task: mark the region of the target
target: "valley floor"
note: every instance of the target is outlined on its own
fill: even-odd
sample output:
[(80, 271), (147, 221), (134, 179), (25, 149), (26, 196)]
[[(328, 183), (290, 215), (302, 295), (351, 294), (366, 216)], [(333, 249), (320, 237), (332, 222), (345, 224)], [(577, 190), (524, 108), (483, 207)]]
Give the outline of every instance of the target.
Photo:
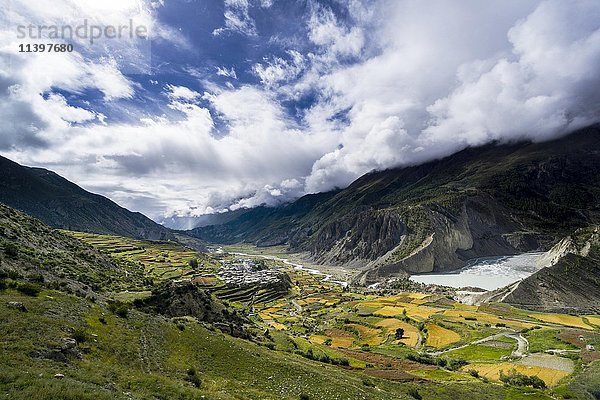
[[(269, 252), (242, 256), (232, 250), (250, 254), (245, 247), (207, 255), (169, 243), (143, 241), (99, 235), (69, 233), (146, 277), (132, 280), (129, 288), (109, 291), (96, 301), (49, 289), (29, 295), (20, 290), (19, 276), (6, 277), (0, 300), (0, 393), (11, 399), (371, 399), (543, 399), (560, 398), (591, 399), (600, 389), (600, 316), (579, 316), (533, 312), (495, 303), (477, 307), (458, 303), (446, 294), (409, 292), (389, 289), (376, 291), (345, 287), (280, 261), (257, 256), (283, 256)], [(250, 319), (248, 340), (229, 336), (229, 329), (190, 317), (172, 317), (145, 312), (138, 307), (161, 282), (178, 282), (191, 281), (223, 303), (231, 313), (246, 315)], [(219, 277), (224, 265), (231, 269), (238, 265), (248, 273), (272, 270), (287, 275), (289, 288), (282, 292), (281, 286), (230, 286)]]

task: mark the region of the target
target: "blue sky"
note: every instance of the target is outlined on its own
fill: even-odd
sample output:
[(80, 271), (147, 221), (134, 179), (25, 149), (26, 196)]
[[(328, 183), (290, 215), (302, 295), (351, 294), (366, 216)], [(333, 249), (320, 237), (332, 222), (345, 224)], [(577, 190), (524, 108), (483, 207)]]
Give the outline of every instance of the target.
[[(508, 1), (324, 0), (57, 0), (51, 3), (13, 0), (10, 8), (0, 10), (6, 23), (0, 34), (0, 117), (7, 123), (0, 127), (0, 153), (21, 163), (49, 168), (86, 188), (159, 220), (171, 216), (191, 216), (265, 204), (276, 205), (309, 193), (345, 186), (368, 171), (419, 163), (491, 141), (546, 140), (599, 120), (600, 5), (597, 1), (519, 0)], [(76, 52), (68, 54), (20, 54), (15, 50), (29, 39), (17, 39), (16, 24), (76, 24), (84, 20), (103, 26), (123, 24), (130, 20), (149, 28), (150, 40), (104, 40), (92, 45), (82, 39), (72, 41)]]

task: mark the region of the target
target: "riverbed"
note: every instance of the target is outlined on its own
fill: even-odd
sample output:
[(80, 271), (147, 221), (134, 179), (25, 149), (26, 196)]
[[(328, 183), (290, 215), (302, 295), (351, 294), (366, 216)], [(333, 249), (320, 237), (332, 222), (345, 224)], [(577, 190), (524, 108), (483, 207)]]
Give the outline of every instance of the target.
[(519, 255), (511, 256), (493, 257), (481, 258), (470, 260), (466, 266), (459, 270), (447, 273), (436, 273), (430, 274), (412, 275), (410, 279), (417, 282), (428, 284), (435, 284), (458, 288), (465, 287), (476, 287), (488, 290), (492, 290), (500, 288), (527, 277), (534, 273), (539, 269), (536, 265), (536, 261), (544, 253), (525, 253)]

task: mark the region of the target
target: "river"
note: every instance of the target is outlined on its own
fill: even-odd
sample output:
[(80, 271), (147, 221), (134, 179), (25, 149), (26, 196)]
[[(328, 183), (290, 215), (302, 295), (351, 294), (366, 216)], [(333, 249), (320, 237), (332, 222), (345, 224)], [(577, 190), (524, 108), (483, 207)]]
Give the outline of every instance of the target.
[(416, 275), (412, 275), (410, 279), (417, 282), (428, 284), (435, 284), (458, 288), (463, 287), (477, 287), (488, 290), (493, 290), (505, 286), (529, 276), (538, 270), (536, 266), (536, 260), (544, 253), (525, 253), (519, 255), (509, 256), (481, 258), (470, 260), (466, 266), (459, 270), (446, 273), (437, 273)]

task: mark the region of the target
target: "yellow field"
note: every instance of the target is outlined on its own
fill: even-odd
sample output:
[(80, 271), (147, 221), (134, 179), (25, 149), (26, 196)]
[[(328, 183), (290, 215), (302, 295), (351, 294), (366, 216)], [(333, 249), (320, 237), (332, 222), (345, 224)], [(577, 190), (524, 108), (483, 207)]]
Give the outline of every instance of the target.
[(351, 348), (354, 341), (353, 335), (347, 332), (340, 329), (332, 329), (327, 331), (327, 335), (332, 338), (332, 342), (331, 347), (338, 348), (342, 347), (343, 348)]
[(266, 322), (274, 328), (278, 330), (287, 330), (288, 328), (284, 325), (280, 323), (273, 321), (268, 321)]
[(327, 336), (319, 335), (314, 335), (309, 338), (309, 341), (314, 344), (324, 344), (325, 342), (328, 338)]
[(406, 308), (407, 314), (410, 318), (421, 320), (426, 320), (432, 315), (440, 312), (442, 309), (414, 305), (410, 305)]
[(560, 314), (531, 314), (528, 316), (545, 322), (580, 328), (584, 329), (593, 330), (593, 328), (585, 323), (581, 317), (577, 316), (566, 315)]
[(462, 303), (454, 303), (454, 308), (458, 310), (477, 311), (479, 307), (477, 306), (464, 304)]
[(404, 337), (399, 341), (409, 346), (414, 347), (417, 345), (419, 336), (417, 328), (414, 326), (394, 318), (389, 318), (383, 320), (376, 324), (378, 327), (387, 328), (388, 330), (388, 334), (393, 336), (398, 328), (404, 329)]
[(506, 363), (492, 364), (471, 364), (464, 368), (469, 369), (474, 369), (478, 371), (480, 375), (489, 379), (498, 381), (501, 369), (506, 375), (513, 368), (518, 372), (529, 376), (533, 375), (537, 376), (545, 382), (549, 386), (553, 386), (557, 384), (559, 380), (569, 375), (567, 372), (543, 367), (522, 365), (518, 364), (505, 362)]
[(359, 332), (360, 342), (362, 344), (368, 344), (373, 346), (375, 345), (379, 345), (384, 341), (380, 335), (380, 330), (371, 328), (358, 324), (349, 324), (353, 327)]
[(395, 316), (402, 315), (405, 308), (404, 307), (386, 306), (374, 312), (374, 315), (380, 315), (386, 317), (390, 317)]
[(352, 337), (334, 337), (336, 336), (332, 337), (332, 342), (331, 346), (335, 348), (351, 348), (354, 340)]
[(264, 321), (273, 319), (273, 318), (270, 314), (263, 312), (259, 312), (258, 314), (260, 318)]
[(460, 319), (469, 318), (475, 318), (479, 322), (493, 324), (504, 324), (511, 327), (518, 328), (530, 328), (536, 325), (535, 324), (507, 319), (498, 317), (498, 316), (486, 313), (464, 310), (460, 310), (447, 310), (443, 312), (444, 316)]
[(589, 322), (589, 323), (598, 326), (596, 327), (600, 327), (600, 317), (596, 316), (585, 316), (585, 317)]
[(417, 299), (420, 300), (430, 297), (432, 295), (420, 293), (408, 293), (407, 296), (413, 299)]
[(434, 324), (430, 323), (426, 325), (428, 334), (426, 345), (437, 348), (441, 348), (453, 343), (460, 341), (461, 337), (455, 332), (444, 328)]

